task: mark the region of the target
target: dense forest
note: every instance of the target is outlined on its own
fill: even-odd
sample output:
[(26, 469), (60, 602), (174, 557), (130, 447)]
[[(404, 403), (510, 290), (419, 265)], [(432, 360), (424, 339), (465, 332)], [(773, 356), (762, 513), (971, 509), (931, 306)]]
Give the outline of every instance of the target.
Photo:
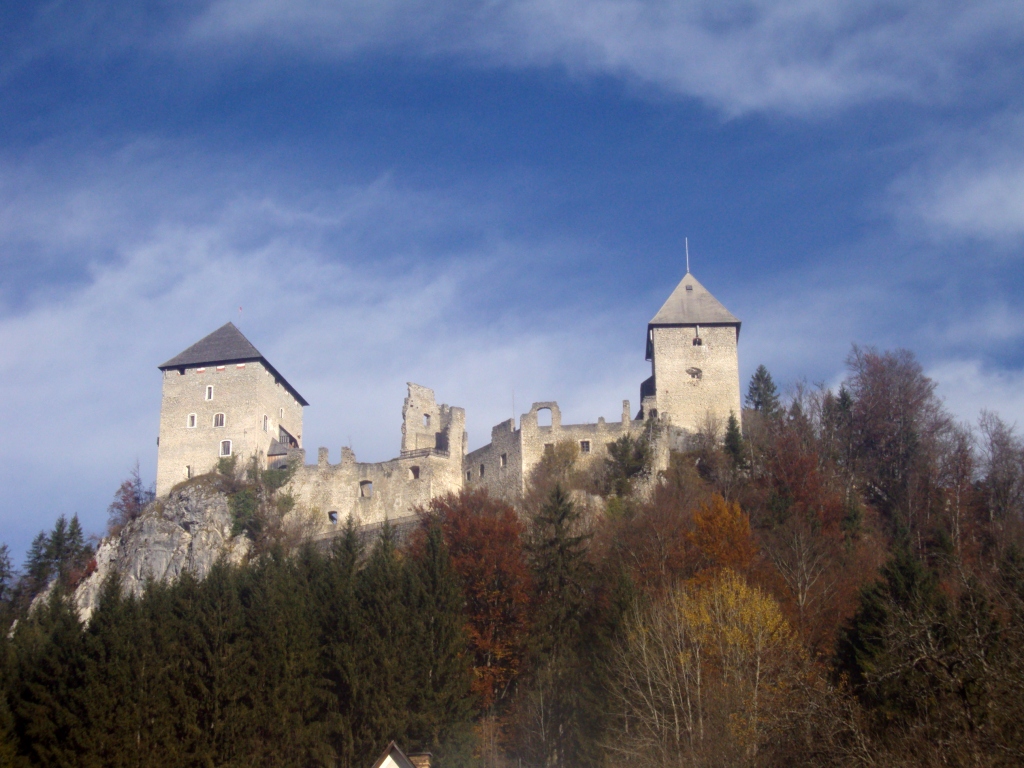
[[(617, 441), (605, 461), (584, 463), (573, 444), (555, 445), (535, 471), (526, 497), (514, 508), (479, 491), (436, 499), (402, 535), (387, 523), (369, 542), (350, 525), (328, 546), (290, 541), (274, 523), (291, 505), (278, 491), (284, 481), (222, 465), (220, 479), (244, 532), (258, 544), (245, 566), (217, 565), (207, 579), (150, 584), (141, 598), (124, 597), (117, 579), (109, 579), (89, 624), (81, 624), (68, 596), (95, 563), (76, 518), (38, 536), (19, 575), (0, 551), (0, 646), (0, 766), (366, 766), (392, 738), (408, 750), (430, 750), (441, 768), (460, 766), (996, 766), (1024, 764), (1024, 442), (997, 415), (984, 412), (973, 426), (951, 418), (913, 354), (853, 347), (839, 390), (799, 385), (783, 395), (762, 365), (750, 380), (742, 420), (706, 424), (659, 474), (651, 472), (653, 436)], [(151, 501), (136, 472), (119, 490), (111, 507), (111, 530), (117, 531)]]

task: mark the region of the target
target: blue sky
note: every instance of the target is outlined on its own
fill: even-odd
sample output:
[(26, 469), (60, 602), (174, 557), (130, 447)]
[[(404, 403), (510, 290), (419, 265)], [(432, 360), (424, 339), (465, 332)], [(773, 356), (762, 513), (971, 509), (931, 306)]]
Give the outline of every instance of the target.
[(471, 448), (487, 442), (490, 427), (536, 400), (558, 399), (567, 420), (613, 419), (649, 372), (643, 358), (645, 325), (684, 273), (683, 237), (690, 237), (693, 273), (744, 322), (740, 349), (742, 377), (764, 362), (780, 382), (839, 382), (851, 343), (913, 349), (958, 417), (970, 423), (984, 407), (1024, 423), (1024, 6), (1019, 2), (828, 1), (456, 0), (226, 0), (156, 3), (95, 1), (0, 5), (0, 397), (7, 436), (0, 447), (0, 536), (20, 558), (32, 536), (62, 514), (78, 513), (89, 530), (101, 531), (112, 492), (138, 458), (146, 480), (154, 475), (161, 363), (230, 318), (308, 399), (304, 440), (307, 449), (351, 443), (362, 461), (396, 454), (405, 381), (432, 386), (440, 400), (466, 407)]

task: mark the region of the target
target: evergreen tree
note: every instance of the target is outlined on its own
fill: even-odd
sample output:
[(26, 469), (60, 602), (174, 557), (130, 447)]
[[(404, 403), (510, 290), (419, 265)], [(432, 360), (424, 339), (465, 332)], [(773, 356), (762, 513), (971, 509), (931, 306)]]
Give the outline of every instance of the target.
[(529, 549), (538, 604), (533, 656), (533, 674), (520, 704), (519, 723), (522, 734), (521, 748), (527, 758), (544, 765), (559, 766), (574, 765), (583, 759), (586, 716), (584, 712), (589, 672), (585, 667), (586, 656), (582, 652), (583, 620), (591, 606), (592, 569), (585, 556), (589, 534), (583, 532), (580, 512), (560, 485), (556, 485), (532, 521)]
[(11, 601), (13, 586), (14, 574), (9, 549), (7, 544), (0, 544), (0, 601), (5, 603)]
[(763, 364), (758, 366), (749, 383), (748, 390), (745, 400), (746, 407), (758, 412), (768, 419), (779, 415), (780, 403), (777, 389), (767, 368)]
[(29, 601), (40, 591), (45, 588), (53, 574), (53, 566), (49, 556), (49, 537), (45, 531), (40, 531), (33, 540), (26, 557), (26, 561), (24, 569), (27, 586), (27, 597)]
[(894, 557), (882, 570), (882, 579), (862, 591), (859, 607), (839, 637), (836, 655), (837, 669), (846, 675), (863, 701), (871, 706), (905, 709), (916, 705), (907, 699), (908, 689), (904, 687), (905, 680), (899, 676), (885, 673), (902, 665), (892, 644), (894, 623), (905, 617), (927, 622), (939, 622), (941, 607), (935, 578), (912, 553), (906, 543), (898, 547)]
[(739, 425), (738, 419), (734, 413), (730, 411), (724, 441), (724, 446), (725, 452), (729, 455), (732, 460), (733, 466), (737, 468), (742, 468), (745, 463), (743, 439)]
[(440, 754), (457, 751), (465, 743), (473, 704), (470, 694), (470, 674), (463, 595), (446, 546), (440, 524), (434, 522), (427, 530), (421, 551), (411, 565), (410, 583), (412, 587), (411, 618), (418, 641), (412, 650), (412, 658), (416, 679), (413, 698), (414, 709), (417, 714), (412, 729), (412, 737), (420, 745)]
[(410, 705), (414, 680), (408, 656), (409, 650), (420, 640), (411, 632), (411, 618), (408, 606), (409, 586), (406, 572), (397, 552), (395, 530), (386, 520), (365, 566), (356, 576), (357, 595), (363, 619), (358, 647), (360, 653), (358, 675), (360, 682), (354, 727), (357, 759), (367, 759), (393, 739), (406, 744), (410, 726)]
[(15, 634), (19, 671), (14, 706), (16, 729), (22, 749), (35, 763), (47, 766), (76, 766), (88, 747), (86, 709), (81, 697), (84, 661), (82, 628), (74, 609), (62, 590), (54, 589), (49, 598)]

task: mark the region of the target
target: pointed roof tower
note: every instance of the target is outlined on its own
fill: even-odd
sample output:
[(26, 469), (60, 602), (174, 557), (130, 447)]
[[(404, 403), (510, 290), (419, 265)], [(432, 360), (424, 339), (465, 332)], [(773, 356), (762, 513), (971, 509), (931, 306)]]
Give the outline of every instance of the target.
[(687, 273), (651, 321), (648, 327), (680, 325), (740, 325), (740, 321), (721, 304), (691, 273)]
[(229, 322), (158, 367), (162, 370), (177, 368), (188, 368), (222, 364), (252, 362), (261, 362), (297, 400), (302, 406), (308, 406), (307, 402), (246, 338), (232, 322)]
[(736, 327), (737, 339), (740, 331), (741, 321), (730, 312), (688, 271), (657, 313), (648, 324), (648, 348), (647, 359), (651, 359), (651, 332), (655, 327), (678, 326), (715, 326), (730, 325)]

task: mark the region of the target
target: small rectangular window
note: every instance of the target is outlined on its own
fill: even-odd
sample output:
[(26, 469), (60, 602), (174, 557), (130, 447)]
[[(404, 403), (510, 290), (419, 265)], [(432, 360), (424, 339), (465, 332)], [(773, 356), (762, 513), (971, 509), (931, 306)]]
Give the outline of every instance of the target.
[(195, 428), (197, 424), (197, 415), (193, 413), (188, 415), (187, 422), (187, 428)]
[(267, 415), (263, 415), (263, 421), (262, 428), (264, 432), (268, 432), (269, 428), (269, 420)]
[(184, 469), (185, 478), (187, 479), (191, 479), (192, 477), (192, 468), (190, 465), (186, 465)]
[(590, 441), (584, 440), (580, 442), (580, 449), (581, 453), (589, 453), (591, 449)]
[(418, 480), (420, 477), (420, 466), (411, 466), (410, 469), (410, 478), (413, 480)]
[(500, 466), (502, 467), (506, 467), (507, 465), (507, 454), (503, 453), (500, 457)]
[(549, 454), (553, 453), (554, 449), (554, 444), (552, 443), (546, 443), (548, 444), (544, 444), (544, 450), (545, 454)]
[(373, 492), (373, 485), (372, 481), (361, 481), (359, 485), (360, 495), (361, 498), (372, 498)]
[(481, 464), (479, 468), (479, 475), (482, 479), (483, 478), (485, 474), (485, 465)]
[(213, 399), (213, 393), (214, 389), (212, 385), (209, 385), (206, 387), (205, 398), (208, 402)]
[(213, 426), (216, 427), (225, 427), (225, 414), (219, 413), (214, 415)]
[(466, 478), (467, 482), (472, 480), (472, 471), (470, 470), (466, 472)]
[(220, 457), (227, 457), (231, 456), (231, 440), (225, 440), (220, 442)]

